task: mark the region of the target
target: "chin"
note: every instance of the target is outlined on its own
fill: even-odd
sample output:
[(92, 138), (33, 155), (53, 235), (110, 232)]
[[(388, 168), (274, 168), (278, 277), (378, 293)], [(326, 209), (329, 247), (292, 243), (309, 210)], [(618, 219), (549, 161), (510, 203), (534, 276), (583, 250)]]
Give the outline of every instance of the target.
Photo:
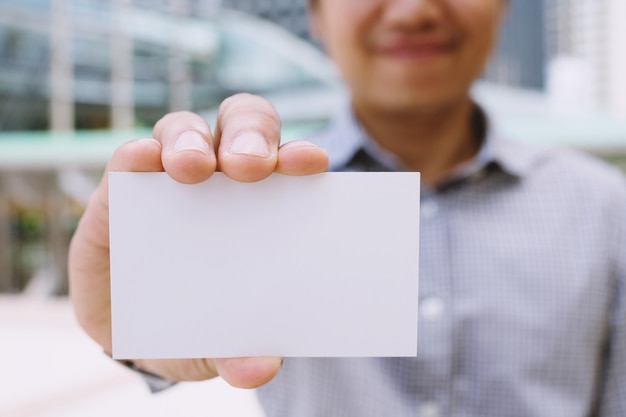
[(464, 103), (468, 96), (467, 90), (462, 93), (450, 91), (434, 91), (426, 89), (425, 91), (399, 91), (395, 92), (391, 91), (379, 94), (376, 100), (380, 109), (395, 113), (402, 114), (412, 113), (411, 114), (436, 111), (463, 103)]

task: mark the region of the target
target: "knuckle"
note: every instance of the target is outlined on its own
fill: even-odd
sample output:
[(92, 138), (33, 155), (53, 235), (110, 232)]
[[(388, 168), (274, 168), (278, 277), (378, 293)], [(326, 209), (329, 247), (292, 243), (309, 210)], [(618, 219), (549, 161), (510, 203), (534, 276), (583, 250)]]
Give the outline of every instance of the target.
[(171, 113), (168, 113), (162, 116), (156, 123), (153, 130), (158, 131), (162, 130), (163, 126), (168, 124), (173, 120), (174, 120), (180, 116), (180, 112), (175, 112)]
[(128, 153), (130, 148), (136, 141), (129, 141), (122, 144), (115, 149), (110, 159), (112, 163), (113, 162), (117, 161), (122, 160), (125, 158)]
[(281, 126), (281, 120), (273, 105), (266, 99), (262, 97), (246, 93), (240, 93), (225, 99), (220, 106), (218, 114), (218, 123), (224, 127), (231, 118), (237, 118), (236, 126), (238, 131), (253, 130), (265, 133), (272, 133)]
[(200, 131), (205, 131), (204, 126), (206, 122), (198, 115), (189, 111), (179, 111), (166, 114), (157, 121), (153, 129), (153, 135), (158, 138), (162, 133), (179, 126), (185, 127), (186, 126), (191, 126)]
[(266, 100), (259, 96), (248, 93), (238, 93), (233, 95), (232, 95), (223, 100), (220, 106), (220, 111), (229, 112), (233, 107), (237, 108), (243, 104), (256, 102)]

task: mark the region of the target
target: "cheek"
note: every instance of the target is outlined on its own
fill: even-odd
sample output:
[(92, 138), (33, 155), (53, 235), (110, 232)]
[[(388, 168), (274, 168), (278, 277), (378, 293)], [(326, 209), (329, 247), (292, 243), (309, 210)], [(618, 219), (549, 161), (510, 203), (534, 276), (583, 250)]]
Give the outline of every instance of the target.
[(325, 38), (325, 47), (327, 52), (333, 61), (337, 63), (340, 69), (350, 72), (349, 68), (362, 66), (366, 42), (364, 35), (360, 35), (359, 27), (354, 22), (341, 20), (333, 24), (332, 28), (329, 29)]
[(502, 8), (498, 5), (501, 5), (501, 1), (495, 0), (450, 0), (453, 17), (458, 27), (473, 38), (486, 40), (493, 40), (500, 24)]
[(332, 0), (332, 4), (326, 3), (324, 12), (320, 15), (321, 21), (323, 28), (323, 41), (329, 53), (334, 59), (341, 60), (345, 60), (345, 55), (357, 55), (366, 48), (368, 35), (372, 27), (377, 23), (380, 6), (380, 1), (365, 0)]
[(467, 53), (472, 54), (475, 61), (479, 62), (485, 60), (490, 53), (498, 37), (501, 14), (500, 1), (496, 0), (449, 0), (456, 5), (454, 16), (457, 25), (464, 34), (468, 44)]

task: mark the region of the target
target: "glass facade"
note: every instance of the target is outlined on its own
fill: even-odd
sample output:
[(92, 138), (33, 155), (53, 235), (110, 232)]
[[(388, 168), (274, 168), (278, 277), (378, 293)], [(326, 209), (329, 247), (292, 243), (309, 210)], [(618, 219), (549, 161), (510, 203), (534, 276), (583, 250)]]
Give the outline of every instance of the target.
[[(323, 82), (326, 75), (309, 70), (308, 62), (312, 59), (322, 62), (322, 55), (313, 47), (301, 40), (297, 47), (289, 37), (255, 18), (225, 11), (217, 12), (211, 2), (190, 2), (177, 13), (171, 8), (186, 2), (172, 0), (168, 2), (126, 1), (127, 5), (117, 9), (109, 2), (94, 0), (62, 0), (25, 2), (14, 0), (0, 3), (0, 130), (45, 129), (54, 126), (49, 104), (72, 100), (75, 114), (74, 129), (115, 127), (115, 112), (110, 109), (116, 106), (132, 107), (133, 126), (150, 126), (167, 111), (185, 109), (198, 111), (216, 106), (222, 99), (235, 92), (243, 91), (258, 93)], [(54, 7), (66, 7), (70, 12), (63, 20), (55, 20)]]

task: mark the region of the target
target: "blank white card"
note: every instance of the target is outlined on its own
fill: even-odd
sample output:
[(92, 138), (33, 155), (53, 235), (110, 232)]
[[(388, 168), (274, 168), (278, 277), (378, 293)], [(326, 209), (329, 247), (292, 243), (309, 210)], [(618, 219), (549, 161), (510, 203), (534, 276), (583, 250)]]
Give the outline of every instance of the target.
[(418, 173), (330, 173), (294, 178), (277, 174), (257, 183), (237, 183), (218, 172), (202, 184), (186, 185), (175, 182), (165, 173), (109, 173), (112, 322), (114, 357), (121, 359), (268, 356), (330, 357), (416, 356), (417, 350), (420, 179)]

